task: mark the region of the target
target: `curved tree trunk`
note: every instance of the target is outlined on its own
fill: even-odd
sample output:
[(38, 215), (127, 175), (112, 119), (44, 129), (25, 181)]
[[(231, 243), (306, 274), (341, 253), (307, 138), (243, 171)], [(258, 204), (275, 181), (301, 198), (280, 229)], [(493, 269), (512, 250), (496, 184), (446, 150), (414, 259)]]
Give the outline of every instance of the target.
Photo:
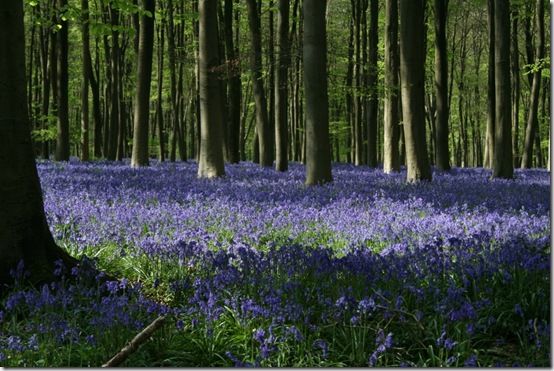
[(304, 34), (303, 49), (304, 83), (306, 106), (306, 185), (314, 185), (332, 181), (330, 145), (329, 136), (327, 77), (327, 56), (325, 11), (327, 2), (319, 0), (304, 0), (303, 6), (304, 14)]
[[(541, 70), (539, 67), (534, 73), (530, 99), (531, 99), (527, 123), (525, 135), (525, 141), (523, 154), (521, 164), (521, 168), (529, 168), (532, 166), (533, 148), (533, 142), (539, 127), (538, 112), (541, 83)], [(536, 0), (536, 24), (538, 36), (538, 41), (535, 55), (536, 59), (535, 63), (538, 63), (544, 56), (545, 31), (544, 30), (544, 5), (542, 0)]]
[(30, 274), (31, 281), (38, 282), (53, 278), (54, 261), (60, 259), (70, 265), (75, 261), (55, 244), (46, 222), (40, 185), (34, 159), (26, 99), (23, 17), (23, 7), (21, 1), (1, 1), (0, 6), (0, 51), (0, 96), (0, 171), (2, 175), (0, 179), (0, 282), (5, 283), (11, 280), (9, 272), (23, 259)]
[(154, 32), (154, 20), (155, 0), (142, 0), (143, 10), (151, 14), (142, 14), (140, 21), (140, 28), (138, 54), (137, 83), (135, 102), (133, 145), (131, 163), (132, 167), (149, 166), (148, 130), (149, 122), (150, 91), (152, 67)]
[(201, 0), (199, 4), (199, 83), (201, 128), (200, 150), (198, 172), (198, 178), (211, 178), (225, 175), (222, 144), (222, 128), (223, 122), (222, 111), (217, 107), (221, 107), (221, 90), (219, 85), (217, 67), (219, 63), (218, 46), (217, 0)]

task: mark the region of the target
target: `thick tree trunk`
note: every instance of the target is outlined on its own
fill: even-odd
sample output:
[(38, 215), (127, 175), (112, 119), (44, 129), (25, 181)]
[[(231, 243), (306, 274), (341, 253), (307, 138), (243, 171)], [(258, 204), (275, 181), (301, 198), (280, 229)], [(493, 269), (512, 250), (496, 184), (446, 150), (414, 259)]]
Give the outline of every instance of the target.
[(425, 94), (424, 88), (425, 56), (423, 52), (425, 35), (424, 30), (424, 0), (400, 0), (400, 65), (402, 100), (405, 143), (406, 147), (407, 177), (407, 182), (415, 182), (433, 179), (427, 155), (425, 128), (424, 98)]
[(279, 0), (278, 27), (278, 65), (276, 70), (275, 87), (275, 132), (276, 154), (276, 171), (286, 171), (288, 168), (288, 104), (288, 68), (290, 64), (289, 37), (289, 0)]
[(217, 0), (204, 0), (199, 2), (199, 86), (201, 118), (201, 133), (198, 178), (211, 178), (225, 175), (224, 163), (223, 159), (222, 134), (223, 117), (220, 108), (221, 104), (220, 89), (217, 68), (219, 62), (218, 47)]
[(325, 19), (326, 3), (320, 0), (304, 0), (303, 6), (304, 14), (304, 40), (303, 45), (304, 85), (306, 100), (306, 185), (314, 185), (332, 181), (329, 135), (327, 77), (327, 56), (326, 33), (326, 23)]
[(449, 112), (448, 103), (448, 64), (447, 55), (446, 28), (448, 0), (435, 0), (435, 83), (436, 105), (436, 144), (435, 148), (436, 154), (436, 164), (438, 169), (443, 170), (450, 170), (450, 161), (448, 138), (449, 134), (448, 129), (448, 116)]
[(268, 117), (267, 104), (264, 87), (262, 73), (262, 57), (261, 34), (260, 20), (258, 12), (256, 0), (247, 0), (250, 35), (252, 45), (250, 55), (250, 60), (253, 82), (253, 87), (256, 110), (256, 125), (258, 134), (260, 158), (260, 166), (273, 166), (273, 155), (270, 144), (271, 136)]
[[(60, 18), (59, 20), (61, 27), (57, 34), (58, 40), (58, 61), (57, 65), (58, 89), (58, 97), (57, 112), (58, 119), (57, 130), (58, 128), (55, 157), (55, 161), (68, 161), (70, 153), (69, 142), (69, 116), (68, 93), (69, 86), (68, 81), (68, 22)], [(67, 0), (59, 0), (58, 5), (60, 10), (67, 8)]]
[[(521, 165), (522, 168), (529, 168), (532, 166), (533, 148), (533, 143), (535, 135), (538, 134), (539, 123), (538, 118), (538, 109), (540, 96), (541, 74), (541, 68), (537, 68), (533, 75), (533, 80), (530, 97), (529, 112), (525, 135), (525, 142)], [(537, 64), (544, 56), (545, 31), (544, 30), (544, 7), (543, 0), (536, 0), (536, 24), (538, 39), (535, 56), (536, 57), (535, 64)]]
[(0, 6), (0, 51), (0, 96), (0, 171), (2, 175), (0, 179), (0, 283), (7, 283), (11, 281), (10, 270), (16, 267), (20, 261), (24, 260), (25, 267), (32, 275), (28, 278), (35, 283), (53, 278), (54, 262), (59, 259), (68, 264), (73, 264), (74, 260), (67, 253), (56, 246), (46, 222), (40, 185), (33, 154), (28, 113), (26, 102), (25, 69), (23, 17), (23, 7), (21, 1), (1, 1)]
[(153, 51), (154, 35), (154, 20), (155, 0), (142, 0), (142, 4), (143, 10), (151, 14), (143, 14), (140, 19), (140, 28), (138, 52), (137, 81), (134, 116), (134, 126), (133, 145), (131, 163), (132, 167), (149, 166), (149, 151), (148, 140), (149, 118), (150, 96)]
[(494, 0), (495, 46), (495, 95), (496, 99), (495, 110), (495, 139), (493, 169), (493, 177), (509, 178), (513, 178), (513, 167), (511, 133), (511, 105), (510, 62), (510, 27), (509, 0)]

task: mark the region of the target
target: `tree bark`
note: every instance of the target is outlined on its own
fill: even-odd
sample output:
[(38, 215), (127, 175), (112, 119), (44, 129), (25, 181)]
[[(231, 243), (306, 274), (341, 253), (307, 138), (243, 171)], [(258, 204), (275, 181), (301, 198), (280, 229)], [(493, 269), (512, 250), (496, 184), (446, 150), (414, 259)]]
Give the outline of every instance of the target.
[[(68, 22), (60, 17), (59, 20), (61, 27), (57, 34), (58, 40), (58, 61), (57, 65), (58, 89), (58, 94), (57, 115), (58, 117), (57, 130), (58, 128), (55, 157), (55, 161), (68, 161), (70, 153), (69, 142), (69, 116), (68, 93)], [(65, 11), (67, 6), (67, 0), (59, 0), (58, 5), (60, 10)]]
[[(531, 91), (528, 117), (525, 135), (525, 142), (521, 165), (522, 168), (529, 168), (532, 166), (533, 150), (533, 142), (538, 132), (539, 125), (538, 116), (538, 109), (540, 96), (541, 80), (541, 66), (535, 66), (536, 69), (533, 75), (533, 81)], [(536, 0), (536, 24), (538, 40), (535, 55), (535, 64), (541, 63), (541, 61), (544, 57), (544, 45), (545, 41), (544, 20), (544, 7), (543, 0)]]
[(449, 112), (448, 103), (448, 65), (446, 35), (446, 28), (448, 0), (435, 0), (435, 83), (436, 105), (436, 144), (435, 148), (436, 154), (436, 164), (438, 169), (446, 171), (450, 169), (450, 160), (448, 140), (449, 135), (448, 128), (448, 116)]
[(221, 133), (223, 122), (221, 110), (216, 108), (221, 106), (220, 88), (217, 69), (219, 61), (218, 48), (217, 0), (201, 0), (199, 4), (199, 86), (201, 118), (200, 135), (201, 133), (198, 178), (211, 178), (225, 175), (222, 144), (223, 140)]
[(279, 0), (278, 27), (278, 65), (276, 70), (275, 87), (275, 132), (276, 154), (276, 171), (286, 171), (288, 168), (288, 110), (288, 69), (290, 64), (289, 29), (289, 0)]
[(133, 145), (131, 163), (132, 167), (149, 166), (149, 151), (148, 140), (149, 118), (150, 96), (153, 51), (154, 35), (154, 22), (155, 0), (142, 0), (143, 11), (151, 13), (141, 15), (140, 22), (140, 27), (137, 68), (137, 84), (135, 100)]
[(425, 56), (423, 52), (424, 48), (424, 0), (400, 0), (400, 66), (404, 133), (406, 149), (407, 177), (407, 182), (415, 182), (432, 179), (431, 169), (428, 163), (425, 129), (424, 95), (424, 68)]
[(495, 139), (493, 169), (493, 177), (508, 178), (513, 178), (513, 166), (511, 132), (511, 105), (510, 62), (510, 27), (509, 0), (494, 0), (495, 46), (495, 95), (496, 99), (495, 108)]
[(306, 185), (315, 185), (332, 181), (328, 113), (327, 74), (326, 19), (325, 21), (326, 2), (319, 0), (304, 0), (303, 6), (304, 14), (304, 37), (303, 46), (304, 84), (306, 103)]
[[(164, 47), (165, 43), (164, 32), (164, 27), (162, 23), (158, 27), (158, 46), (157, 61), (158, 65), (157, 78), (157, 102), (156, 106), (157, 124), (157, 132), (159, 143), (159, 152), (158, 157), (160, 162), (165, 161), (165, 143), (164, 130), (163, 107), (163, 80), (164, 58)], [(175, 110), (174, 106), (171, 110)]]
[(496, 117), (495, 109), (496, 105), (495, 86), (495, 16), (495, 0), (488, 0), (488, 24), (489, 46), (488, 69), (488, 74), (487, 103), (488, 110), (486, 134), (486, 143), (485, 152), (484, 167), (492, 168), (493, 164), (495, 141), (495, 127)]
[(252, 45), (250, 55), (250, 62), (252, 74), (254, 97), (256, 109), (256, 125), (258, 134), (260, 158), (260, 166), (273, 166), (273, 155), (270, 144), (271, 136), (268, 117), (267, 104), (264, 87), (262, 73), (262, 57), (261, 34), (260, 20), (258, 12), (256, 0), (247, 0), (250, 35)]
[[(229, 80), (227, 85), (229, 98), (228, 101), (229, 107), (228, 111), (229, 119), (229, 126), (227, 131), (228, 153), (228, 159), (230, 163), (238, 163), (240, 160), (240, 119), (241, 93), (241, 86), (240, 63), (238, 49), (238, 44), (234, 46), (233, 33), (233, 0), (225, 0), (224, 7), (224, 12), (225, 42), (227, 54), (227, 71)], [(234, 27), (239, 28), (238, 22)]]
[(512, 14), (511, 45), (511, 62), (512, 84), (512, 125), (513, 127), (512, 146), (514, 153), (514, 168), (519, 164), (520, 157), (519, 146), (519, 120), (520, 88), (520, 78), (519, 53), (518, 30), (519, 11), (517, 7), (514, 7)]
[(74, 259), (56, 245), (49, 230), (45, 216), (41, 189), (33, 153), (26, 96), (23, 15), (23, 1), (0, 1), (0, 51), (0, 96), (0, 170), (2, 174), (0, 178), (0, 283), (9, 283), (12, 279), (9, 271), (16, 267), (20, 261), (24, 259), (25, 269), (31, 273), (29, 279), (33, 282), (42, 282), (53, 278), (54, 262), (59, 259), (68, 264), (74, 264)]
[(368, 166), (373, 168), (377, 166), (378, 122), (378, 88), (377, 84), (378, 70), (378, 21), (379, 5), (377, 0), (370, 0), (370, 17), (369, 44), (368, 63), (367, 67), (368, 73), (368, 85), (369, 93), (367, 129), (367, 138), (368, 142), (367, 151), (367, 162)]

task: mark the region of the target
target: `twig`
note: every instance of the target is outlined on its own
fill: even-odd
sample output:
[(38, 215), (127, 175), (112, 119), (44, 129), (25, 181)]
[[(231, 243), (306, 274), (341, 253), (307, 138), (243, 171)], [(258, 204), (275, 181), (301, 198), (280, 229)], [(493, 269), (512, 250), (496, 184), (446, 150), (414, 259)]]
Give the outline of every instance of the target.
[(101, 367), (115, 367), (119, 365), (128, 358), (128, 356), (135, 352), (141, 344), (145, 342), (155, 331), (162, 327), (165, 321), (166, 317), (165, 315), (157, 318), (139, 333), (122, 349), (116, 354), (108, 361)]

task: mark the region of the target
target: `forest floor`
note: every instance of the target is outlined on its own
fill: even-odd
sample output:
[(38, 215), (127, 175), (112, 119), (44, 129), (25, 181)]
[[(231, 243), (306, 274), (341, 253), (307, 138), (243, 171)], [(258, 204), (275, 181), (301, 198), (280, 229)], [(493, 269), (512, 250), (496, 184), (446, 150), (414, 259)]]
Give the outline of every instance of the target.
[[(435, 172), (433, 182), (411, 185), (404, 183), (405, 172), (386, 176), (381, 170), (337, 164), (333, 168), (334, 182), (323, 186), (304, 187), (304, 166), (292, 163), (289, 172), (280, 173), (249, 163), (226, 166), (227, 177), (214, 180), (198, 180), (195, 163), (163, 163), (135, 171), (126, 163), (38, 162), (48, 221), (57, 242), (84, 261), (70, 272), (59, 271), (60, 281), (34, 289), (18, 282), (0, 302), (0, 366), (100, 366), (159, 315), (167, 315), (167, 323), (125, 362), (124, 366), (421, 366), (550, 366), (550, 174), (543, 170), (516, 170), (516, 180), (490, 180), (490, 171), (483, 169), (454, 169), (449, 173)], [(104, 283), (91, 267), (97, 267), (121, 279)], [(23, 265), (13, 275), (24, 277)]]

